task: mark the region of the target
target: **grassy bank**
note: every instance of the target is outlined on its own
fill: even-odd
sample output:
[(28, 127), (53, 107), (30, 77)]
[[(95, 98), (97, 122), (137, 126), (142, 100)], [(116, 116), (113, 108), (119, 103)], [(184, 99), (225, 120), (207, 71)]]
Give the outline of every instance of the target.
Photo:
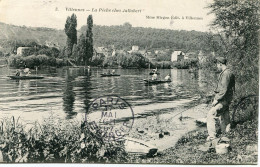
[(199, 150), (200, 147), (205, 144), (207, 136), (206, 128), (202, 128), (188, 133), (180, 139), (175, 146), (164, 151), (158, 156), (151, 158), (131, 158), (131, 163), (149, 163), (172, 164), (256, 164), (258, 155), (257, 151), (258, 133), (258, 121), (249, 121), (237, 126), (229, 132), (226, 136), (232, 140), (230, 142), (231, 150), (228, 154), (224, 154), (220, 155), (213, 152), (204, 152)]
[(0, 162), (16, 163), (19, 162), (35, 163), (52, 162), (68, 163), (72, 162), (77, 163), (81, 162), (90, 163), (117, 163), (125, 161), (126, 154), (121, 144), (114, 142), (105, 142), (97, 128), (93, 128), (88, 124), (75, 121), (63, 121), (51, 117), (44, 120), (44, 123), (40, 124), (36, 122), (32, 124), (24, 124), (20, 123), (19, 118), (16, 120), (12, 118), (2, 120), (0, 126)]

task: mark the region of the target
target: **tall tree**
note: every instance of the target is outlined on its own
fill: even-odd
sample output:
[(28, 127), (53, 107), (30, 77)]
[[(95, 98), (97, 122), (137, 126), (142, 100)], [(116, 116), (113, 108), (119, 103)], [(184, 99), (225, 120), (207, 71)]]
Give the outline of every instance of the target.
[(86, 38), (86, 55), (85, 55), (86, 57), (84, 61), (85, 65), (89, 64), (93, 56), (93, 31), (92, 33), (93, 25), (93, 20), (92, 15), (89, 15), (87, 19), (87, 23)]
[(72, 52), (72, 56), (75, 62), (77, 62), (78, 58), (78, 48), (77, 44), (74, 44), (73, 47)]
[(76, 44), (77, 44), (77, 29), (76, 31), (77, 23), (77, 18), (75, 14), (73, 13), (70, 18), (68, 15), (65, 25), (65, 29), (64, 29), (67, 36), (66, 49), (66, 58), (70, 58), (72, 54), (73, 45)]
[(78, 45), (77, 44), (78, 48), (77, 46), (78, 50), (78, 58), (77, 60), (78, 64), (82, 64), (81, 65), (85, 64), (86, 60), (86, 55), (85, 57), (86, 53), (86, 39), (84, 34), (82, 33), (79, 38)]
[(212, 4), (209, 7), (212, 13), (216, 16), (214, 21), (212, 25), (215, 29), (219, 31), (220, 36), (226, 49), (226, 56), (233, 67), (238, 83), (237, 81), (236, 87), (240, 90), (247, 90), (245, 91), (237, 91), (237, 98), (241, 97), (258, 92), (258, 82), (259, 84), (258, 72), (259, 64), (258, 66), (259, 44), (259, 34), (258, 36), (259, 28), (259, 0), (214, 0)]

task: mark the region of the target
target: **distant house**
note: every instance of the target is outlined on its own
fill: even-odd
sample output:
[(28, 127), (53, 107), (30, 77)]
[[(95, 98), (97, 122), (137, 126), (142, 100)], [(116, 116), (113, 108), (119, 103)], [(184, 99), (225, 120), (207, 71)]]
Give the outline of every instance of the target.
[(200, 63), (202, 63), (206, 61), (206, 57), (202, 51), (200, 51), (198, 55), (199, 64)]
[(103, 55), (107, 57), (109, 54), (107, 48), (103, 47), (94, 47), (94, 55)]
[(30, 54), (30, 53), (32, 49), (31, 47), (18, 47), (17, 50), (17, 55), (26, 55)]
[(57, 42), (55, 42), (45, 41), (45, 45), (49, 47), (53, 47), (59, 49), (60, 47), (59, 43)]
[(139, 50), (139, 46), (134, 45), (133, 47), (132, 45), (132, 51), (138, 51)]
[(127, 51), (123, 50), (118, 50), (114, 49), (112, 53), (112, 56), (115, 56), (119, 54), (127, 54)]
[(180, 61), (184, 59), (185, 53), (181, 51), (174, 51), (171, 56), (171, 61), (173, 62)]

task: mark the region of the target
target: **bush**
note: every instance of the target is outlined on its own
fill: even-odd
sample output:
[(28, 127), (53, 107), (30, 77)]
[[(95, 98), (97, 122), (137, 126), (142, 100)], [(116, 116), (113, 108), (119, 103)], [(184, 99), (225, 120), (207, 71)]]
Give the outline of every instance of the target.
[(171, 69), (173, 63), (169, 61), (164, 61), (160, 62), (153, 62), (151, 66), (151, 68), (167, 69)]
[(179, 69), (189, 69), (191, 67), (198, 67), (198, 60), (196, 59), (183, 59), (183, 60), (176, 62), (173, 63), (173, 66)]
[(147, 59), (140, 54), (138, 53), (130, 53), (132, 54), (124, 53), (120, 53), (114, 56), (106, 57), (103, 63), (104, 66), (107, 67), (116, 66), (120, 66), (124, 68), (134, 67), (139, 68), (147, 68), (148, 66), (148, 59)]
[(1, 122), (0, 131), (1, 135), (0, 140), (0, 150), (2, 153), (4, 162), (8, 162), (12, 163), (17, 162), (29, 162), (33, 163), (54, 162), (72, 162), (76, 163), (83, 162), (123, 162), (126, 154), (122, 148), (123, 148), (122, 144), (114, 142), (107, 143), (103, 141), (100, 133), (84, 122), (83, 123), (64, 121), (55, 119), (52, 117), (45, 119), (43, 124), (35, 123), (29, 128), (22, 124), (17, 121), (14, 118), (10, 119), (6, 119)]
[(55, 66), (60, 67), (65, 65), (64, 61), (61, 59), (57, 59), (53, 57), (49, 57), (46, 55), (31, 55), (26, 57), (19, 55), (11, 55), (9, 58), (9, 65), (12, 67), (20, 68), (21, 67), (25, 67), (25, 66), (29, 68), (34, 68), (36, 66)]

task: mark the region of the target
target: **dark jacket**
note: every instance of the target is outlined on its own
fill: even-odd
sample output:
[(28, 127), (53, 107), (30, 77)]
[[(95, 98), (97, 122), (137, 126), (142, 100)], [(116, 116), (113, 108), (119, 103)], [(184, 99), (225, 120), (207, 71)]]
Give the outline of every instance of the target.
[(233, 94), (235, 91), (235, 77), (231, 70), (227, 68), (219, 74), (217, 87), (216, 88), (214, 91), (215, 93), (215, 100), (218, 100), (216, 101), (224, 103), (229, 104), (231, 102), (233, 95)]

